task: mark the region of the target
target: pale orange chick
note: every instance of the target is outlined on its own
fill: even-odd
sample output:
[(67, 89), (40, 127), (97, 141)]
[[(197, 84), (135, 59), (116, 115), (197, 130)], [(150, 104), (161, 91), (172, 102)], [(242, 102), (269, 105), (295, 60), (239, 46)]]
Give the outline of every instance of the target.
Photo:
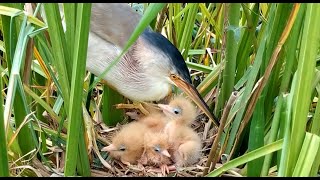
[(151, 130), (157, 132), (159, 132), (164, 129), (165, 126), (168, 121), (168, 119), (161, 109), (156, 109), (156, 108), (149, 105), (150, 106), (145, 106), (149, 112), (149, 114), (147, 115), (145, 115), (137, 110), (135, 111), (126, 112), (127, 115), (131, 117), (131, 119), (133, 119), (146, 125)]
[(144, 136), (144, 151), (139, 161), (142, 165), (148, 165), (160, 167), (162, 174), (164, 174), (169, 173), (169, 169), (168, 165), (172, 164), (171, 156), (168, 151), (170, 147), (168, 137), (168, 135), (163, 133), (164, 132), (156, 132), (148, 131)]
[(109, 152), (110, 156), (121, 161), (123, 163), (127, 165), (133, 164), (137, 164), (137, 160), (140, 159), (141, 156), (143, 152), (144, 144), (144, 134), (149, 130), (145, 124), (138, 122), (131, 122), (131, 123), (124, 125), (120, 130), (112, 139), (112, 143), (108, 146), (101, 149), (101, 151), (105, 151)]
[(193, 105), (191, 101), (182, 96), (177, 96), (173, 98), (168, 105), (162, 104), (158, 104), (158, 105), (166, 116), (168, 118), (171, 120), (174, 120), (177, 125), (185, 125), (190, 126), (191, 124), (196, 118), (198, 114), (197, 113), (196, 107)]
[(170, 120), (166, 125), (164, 129), (164, 133), (168, 134), (169, 141), (171, 148), (169, 152), (172, 156), (173, 161), (174, 161), (176, 166), (180, 167), (190, 165), (195, 163), (200, 159), (202, 145), (201, 140), (197, 133), (190, 127), (190, 125), (197, 115), (196, 111), (196, 107), (188, 100), (182, 96), (178, 96), (171, 101), (168, 105), (158, 104), (158, 105), (163, 111)]

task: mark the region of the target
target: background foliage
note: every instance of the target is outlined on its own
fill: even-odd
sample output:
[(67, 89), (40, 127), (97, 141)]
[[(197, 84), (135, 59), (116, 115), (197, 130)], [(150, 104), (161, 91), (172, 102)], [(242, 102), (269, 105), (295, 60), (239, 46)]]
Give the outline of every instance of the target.
[[(319, 50), (320, 4), (246, 3), (192, 3), (140, 4), (132, 3), (131, 6), (139, 13), (144, 15), (141, 25), (136, 32), (138, 36), (149, 23), (154, 30), (162, 33), (180, 50), (191, 72), (193, 82), (212, 110), (220, 119), (225, 128), (217, 134), (206, 163), (208, 168), (203, 170), (202, 176), (219, 176), (223, 174), (231, 174), (239, 176), (318, 176), (320, 157), (320, 106), (317, 102), (320, 94)], [(99, 152), (98, 144), (105, 144), (102, 138), (93, 130), (92, 123), (104, 122), (109, 127), (124, 119), (123, 111), (114, 111), (112, 105), (123, 101), (123, 97), (102, 84), (91, 74), (85, 71), (91, 4), (21, 3), (0, 3), (1, 30), (0, 49), (1, 60), (0, 101), (0, 146), (0, 176), (49, 176), (64, 170), (64, 175), (69, 176), (77, 175), (88, 176), (92, 175), (93, 149), (106, 168), (108, 166)], [(66, 156), (61, 159), (54, 156), (65, 150)], [(137, 36), (133, 37), (129, 44), (133, 42)]]

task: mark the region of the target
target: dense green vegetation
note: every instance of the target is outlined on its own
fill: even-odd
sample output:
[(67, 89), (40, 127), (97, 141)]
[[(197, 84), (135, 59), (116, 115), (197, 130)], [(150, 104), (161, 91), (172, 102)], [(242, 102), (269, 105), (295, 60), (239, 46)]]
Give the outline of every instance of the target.
[[(320, 94), (319, 49), (320, 43), (320, 4), (264, 3), (194, 3), (138, 4), (132, 3), (133, 8), (143, 15), (142, 21), (129, 42), (128, 48), (148, 24), (156, 31), (161, 32), (179, 49), (192, 73), (192, 78), (198, 90), (213, 112), (220, 118), (221, 127), (207, 153), (206, 169), (201, 169), (201, 176), (219, 176), (225, 174), (241, 176), (318, 176), (320, 160), (320, 106), (317, 102)], [(64, 176), (91, 176), (94, 162), (101, 161), (105, 167), (110, 166), (100, 154), (98, 145), (104, 144), (103, 139), (93, 128), (93, 123), (103, 122), (111, 127), (124, 118), (122, 111), (113, 111), (112, 105), (123, 101), (123, 97), (99, 82), (100, 79), (85, 71), (91, 4), (21, 3), (0, 3), (1, 33), (0, 46), (1, 64), (0, 69), (1, 75), (0, 118), (0, 176), (50, 176), (55, 170), (64, 166)], [(221, 156), (228, 158), (221, 163)], [(63, 151), (65, 157), (57, 156)]]

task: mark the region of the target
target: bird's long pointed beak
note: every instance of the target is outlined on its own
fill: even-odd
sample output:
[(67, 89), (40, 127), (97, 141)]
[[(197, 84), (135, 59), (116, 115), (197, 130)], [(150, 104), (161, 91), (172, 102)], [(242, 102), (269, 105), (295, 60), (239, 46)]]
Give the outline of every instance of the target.
[(217, 118), (210, 112), (208, 107), (199, 93), (196, 88), (192, 85), (185, 81), (180, 78), (172, 79), (171, 77), (171, 79), (175, 84), (178, 87), (186, 93), (197, 105), (213, 122), (218, 128), (220, 124)]
[(105, 147), (100, 150), (103, 151), (109, 151), (107, 152), (113, 151), (117, 149), (116, 146), (112, 145), (114, 144), (109, 144), (111, 145)]
[(171, 156), (168, 151), (169, 150), (164, 149), (166, 150), (161, 151), (161, 155), (162, 153), (165, 157), (166, 156), (170, 158)]

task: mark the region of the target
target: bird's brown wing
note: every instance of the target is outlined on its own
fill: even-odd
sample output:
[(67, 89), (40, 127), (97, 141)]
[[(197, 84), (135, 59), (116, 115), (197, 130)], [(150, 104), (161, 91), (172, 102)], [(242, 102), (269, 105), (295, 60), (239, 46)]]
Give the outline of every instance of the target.
[(124, 47), (141, 18), (141, 15), (136, 12), (126, 3), (93, 3), (92, 6), (91, 19), (90, 24), (91, 28), (91, 32), (95, 33), (103, 39), (112, 43), (122, 48)]

